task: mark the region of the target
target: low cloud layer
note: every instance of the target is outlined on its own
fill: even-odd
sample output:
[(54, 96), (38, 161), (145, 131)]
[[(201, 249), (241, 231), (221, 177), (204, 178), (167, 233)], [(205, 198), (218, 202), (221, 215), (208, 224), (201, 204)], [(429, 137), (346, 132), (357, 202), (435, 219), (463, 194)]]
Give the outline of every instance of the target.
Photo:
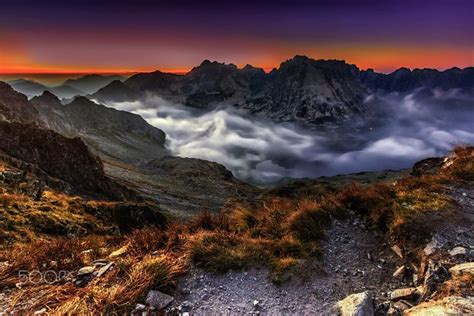
[(313, 177), (352, 172), (405, 168), (410, 166), (416, 161), (425, 157), (445, 154), (456, 143), (474, 143), (474, 99), (455, 90), (445, 91), (438, 90), (430, 91), (420, 90), (408, 95), (369, 96), (365, 102), (370, 107), (373, 118), (365, 127), (352, 128), (349, 124), (337, 130), (323, 131), (306, 130), (291, 124), (279, 124), (251, 117), (235, 108), (223, 108), (208, 112), (201, 111), (168, 102), (155, 96), (142, 101), (108, 104), (109, 106), (139, 114), (151, 124), (165, 131), (167, 135), (169, 148), (176, 156), (201, 158), (223, 164), (240, 179), (260, 183), (276, 181), (283, 177)]

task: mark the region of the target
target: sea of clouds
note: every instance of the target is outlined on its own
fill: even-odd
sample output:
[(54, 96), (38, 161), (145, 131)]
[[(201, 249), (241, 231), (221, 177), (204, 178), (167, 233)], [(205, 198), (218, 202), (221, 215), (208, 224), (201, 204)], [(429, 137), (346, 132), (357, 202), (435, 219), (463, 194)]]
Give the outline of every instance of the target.
[(373, 118), (363, 127), (352, 127), (349, 121), (343, 127), (336, 129), (306, 129), (289, 123), (281, 124), (253, 117), (233, 107), (221, 108), (210, 111), (203, 111), (168, 102), (157, 96), (150, 96), (141, 101), (106, 104), (118, 109), (132, 112), (140, 115), (151, 124), (163, 130), (167, 135), (167, 145), (173, 154), (178, 156), (200, 158), (224, 164), (238, 178), (256, 183), (268, 183), (287, 177), (299, 178), (355, 172), (405, 168), (409, 167), (416, 161), (426, 157), (446, 154), (454, 144), (465, 143), (474, 144), (474, 98), (457, 90), (442, 91), (421, 89), (409, 94), (370, 95), (365, 101)]

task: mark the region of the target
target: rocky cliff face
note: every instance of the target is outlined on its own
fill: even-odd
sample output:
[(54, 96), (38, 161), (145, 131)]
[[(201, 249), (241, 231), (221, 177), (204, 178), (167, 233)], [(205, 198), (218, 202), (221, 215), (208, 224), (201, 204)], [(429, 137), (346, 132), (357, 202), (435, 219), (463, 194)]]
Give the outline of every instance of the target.
[(140, 116), (127, 112), (109, 108), (91, 101), (84, 97), (77, 97), (71, 103), (64, 105), (51, 93), (45, 92), (42, 96), (33, 98), (31, 102), (41, 115), (48, 127), (64, 135), (71, 136), (80, 136), (98, 153), (124, 161), (147, 160), (163, 156), (166, 152), (164, 148), (165, 138), (164, 132), (150, 125)]
[(362, 102), (365, 91), (359, 80), (359, 69), (342, 61), (315, 60), (302, 56), (298, 56), (281, 64), (280, 68), (267, 74), (261, 69), (248, 65), (241, 69), (232, 64), (215, 63), (207, 60), (184, 76), (156, 72), (136, 75), (125, 81), (122, 88), (126, 93), (118, 93), (118, 83), (111, 84), (91, 97), (107, 101), (117, 101), (117, 94), (120, 101), (136, 99), (137, 94), (143, 96), (147, 93), (153, 93), (171, 101), (182, 103), (188, 106), (206, 109), (211, 109), (223, 105), (232, 105), (242, 107), (255, 114), (281, 121), (302, 121), (308, 124), (314, 124), (322, 122), (343, 120), (363, 112)]
[(11, 86), (5, 83), (0, 81), (0, 121), (17, 122), (29, 123), (40, 126), (44, 125), (37, 110), (29, 103), (27, 97), (24, 95), (15, 91)]
[(50, 176), (60, 179), (70, 184), (79, 192), (95, 195), (104, 196), (113, 199), (130, 199), (136, 197), (132, 192), (107, 178), (103, 170), (102, 161), (91, 153), (84, 142), (79, 138), (67, 138), (55, 132), (37, 127), (30, 124), (0, 122), (0, 151), (7, 155), (25, 162), (36, 165)]
[(371, 93), (379, 91), (384, 93), (397, 92), (408, 93), (420, 87), (446, 89), (457, 88), (472, 92), (474, 85), (474, 67), (462, 69), (454, 68), (444, 71), (429, 69), (416, 69), (412, 71), (406, 68), (402, 68), (390, 74), (377, 73), (372, 70), (360, 71), (356, 66), (335, 60), (316, 60), (303, 56), (297, 56), (282, 63), (279, 68), (267, 74), (261, 69), (249, 66), (239, 69), (235, 65), (206, 61), (183, 76), (159, 72), (137, 74), (122, 83), (113, 83), (90, 97), (105, 101), (132, 101), (142, 98), (148, 93), (156, 94), (170, 101), (204, 109), (213, 109), (219, 106), (236, 106), (241, 107), (256, 115), (280, 121), (295, 121), (311, 126), (326, 122), (337, 122), (357, 118), (364, 118), (370, 110), (362, 100)]
[(342, 61), (331, 61), (315, 60), (302, 56), (298, 56), (281, 64), (280, 68), (271, 72), (268, 77), (262, 98), (253, 98), (248, 100), (245, 107), (252, 112), (281, 121), (302, 121), (309, 124), (348, 119), (360, 114), (365, 110), (362, 104), (365, 90), (358, 79), (359, 71), (355, 66), (349, 65)]

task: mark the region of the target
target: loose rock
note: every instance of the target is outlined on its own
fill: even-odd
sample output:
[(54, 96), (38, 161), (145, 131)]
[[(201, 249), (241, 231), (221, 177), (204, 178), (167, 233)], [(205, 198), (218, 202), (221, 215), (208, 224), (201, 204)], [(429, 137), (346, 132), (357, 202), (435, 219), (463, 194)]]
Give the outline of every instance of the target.
[(82, 268), (77, 272), (77, 276), (81, 276), (88, 275), (93, 273), (95, 269), (95, 266), (87, 266)]
[(433, 236), (431, 241), (426, 245), (423, 251), (426, 256), (429, 256), (436, 252), (436, 250), (437, 250), (442, 247), (443, 244), (439, 240), (436, 236)]
[(392, 250), (398, 257), (403, 258), (403, 254), (401, 248), (397, 245), (393, 245), (391, 248)]
[(454, 266), (449, 269), (450, 273), (454, 276), (460, 276), (468, 274), (474, 276), (474, 262), (467, 262), (469, 263), (465, 263)]
[(458, 246), (458, 247), (453, 248), (449, 253), (452, 257), (461, 256), (466, 255), (467, 253), (467, 249), (463, 247)]
[(168, 306), (169, 304), (173, 302), (174, 298), (171, 296), (166, 294), (159, 291), (152, 290), (148, 292), (146, 299), (146, 304), (159, 310), (161, 310)]
[(403, 298), (408, 299), (413, 297), (418, 293), (417, 288), (402, 288), (394, 290), (390, 294), (390, 299), (393, 301), (398, 300)]
[(350, 295), (345, 298), (337, 303), (336, 306), (341, 316), (370, 316), (374, 315), (374, 311), (372, 299), (369, 292), (366, 291), (364, 292)]
[(393, 277), (396, 278), (400, 279), (403, 278), (405, 271), (405, 266), (403, 265), (401, 266), (393, 273)]

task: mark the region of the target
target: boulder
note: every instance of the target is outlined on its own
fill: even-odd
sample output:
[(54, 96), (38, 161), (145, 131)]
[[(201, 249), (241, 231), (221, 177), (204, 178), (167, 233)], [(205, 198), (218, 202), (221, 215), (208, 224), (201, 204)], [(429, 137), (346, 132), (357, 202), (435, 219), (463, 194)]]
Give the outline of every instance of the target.
[(146, 299), (146, 304), (156, 309), (161, 310), (167, 307), (167, 306), (173, 302), (174, 298), (171, 296), (166, 294), (159, 291), (152, 290), (148, 292)]
[(336, 308), (341, 316), (370, 316), (374, 315), (374, 311), (373, 302), (370, 293), (367, 291), (364, 292), (350, 295), (336, 304)]
[(467, 262), (469, 263), (464, 263), (457, 265), (454, 266), (449, 269), (450, 273), (454, 276), (456, 276), (469, 275), (474, 276), (474, 262)]
[(386, 315), (389, 316), (399, 316), (403, 315), (403, 312), (408, 309), (414, 306), (413, 305), (413, 304), (409, 302), (404, 300), (401, 300), (389, 305), (391, 306), (390, 307), (388, 310)]
[(416, 162), (413, 167), (411, 174), (415, 176), (430, 175), (436, 174), (442, 167), (444, 162), (444, 158), (440, 157), (432, 157)]
[(418, 305), (405, 311), (404, 315), (413, 316), (433, 316), (456, 315), (474, 315), (474, 298), (451, 297), (447, 297), (441, 300), (433, 301), (426, 302)]

